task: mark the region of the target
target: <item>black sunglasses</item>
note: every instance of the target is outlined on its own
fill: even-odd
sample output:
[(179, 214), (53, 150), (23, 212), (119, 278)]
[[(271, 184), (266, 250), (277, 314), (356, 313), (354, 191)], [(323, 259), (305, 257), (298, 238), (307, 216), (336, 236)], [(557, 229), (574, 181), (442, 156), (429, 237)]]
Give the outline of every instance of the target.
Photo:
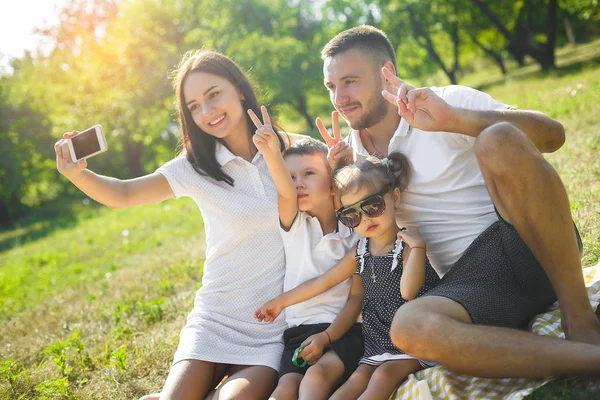
[(340, 222), (349, 228), (355, 228), (360, 224), (363, 211), (367, 217), (373, 218), (381, 216), (386, 209), (384, 195), (390, 190), (391, 185), (387, 184), (382, 189), (382, 190), (366, 198), (346, 207), (343, 207), (336, 211), (336, 216)]

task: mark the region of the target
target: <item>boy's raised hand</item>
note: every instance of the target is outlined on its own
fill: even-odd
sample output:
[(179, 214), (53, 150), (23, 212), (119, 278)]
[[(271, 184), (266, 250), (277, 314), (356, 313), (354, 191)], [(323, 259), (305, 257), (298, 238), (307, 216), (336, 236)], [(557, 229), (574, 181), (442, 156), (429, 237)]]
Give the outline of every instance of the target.
[(255, 311), (255, 318), (260, 322), (273, 322), (280, 314), (283, 309), (283, 307), (278, 300), (278, 298), (275, 298), (266, 303), (261, 307)]
[(264, 155), (273, 154), (281, 154), (281, 146), (277, 136), (272, 127), (271, 120), (265, 105), (261, 106), (261, 110), (263, 121), (261, 121), (251, 109), (247, 110), (248, 114), (257, 128), (253, 137), (253, 141), (258, 150)]
[(390, 103), (398, 107), (398, 113), (404, 119), (413, 127), (427, 131), (443, 131), (448, 130), (448, 125), (452, 117), (453, 107), (435, 93), (429, 88), (416, 88), (403, 81), (386, 67), (382, 67), (382, 72), (386, 79), (396, 90), (395, 94), (383, 89), (382, 93), (383, 97)]
[(322, 356), (324, 347), (329, 344), (329, 340), (325, 333), (323, 332), (316, 334), (312, 335), (305, 340), (300, 346), (307, 346), (298, 354), (311, 365), (315, 364), (320, 358)]
[(327, 158), (331, 168), (335, 169), (340, 161), (344, 160), (344, 163), (352, 163), (354, 160), (354, 153), (352, 149), (348, 144), (348, 143), (342, 140), (339, 122), (339, 115), (337, 111), (332, 111), (332, 122), (333, 138), (329, 133), (322, 120), (317, 117), (315, 122), (322, 137), (329, 148), (329, 152)]

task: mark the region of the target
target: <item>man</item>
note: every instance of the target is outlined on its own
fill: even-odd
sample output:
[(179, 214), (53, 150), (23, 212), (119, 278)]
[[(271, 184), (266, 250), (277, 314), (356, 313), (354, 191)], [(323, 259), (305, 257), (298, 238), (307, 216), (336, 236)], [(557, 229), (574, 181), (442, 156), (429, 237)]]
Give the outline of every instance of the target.
[[(413, 175), (396, 218), (416, 225), (426, 241), (432, 265), (443, 278), (441, 284), (423, 297), (407, 303), (396, 313), (390, 336), (397, 346), (413, 356), (438, 362), (460, 373), (485, 377), (539, 377), (600, 372), (600, 324), (589, 303), (581, 270), (579, 235), (572, 221), (566, 191), (558, 175), (540, 153), (556, 151), (565, 142), (562, 124), (539, 112), (515, 110), (476, 90), (460, 86), (416, 89), (396, 77), (395, 52), (384, 32), (369, 26), (361, 26), (339, 33), (323, 48), (324, 80), (334, 106), (352, 128), (347, 141), (357, 154), (384, 157), (391, 151), (402, 151), (412, 161)], [(522, 330), (535, 314), (542, 312), (558, 298), (561, 307), (562, 324), (568, 340), (539, 336)], [(334, 150), (340, 156), (348, 151), (346, 143), (339, 142)], [(336, 141), (326, 137), (330, 146)]]

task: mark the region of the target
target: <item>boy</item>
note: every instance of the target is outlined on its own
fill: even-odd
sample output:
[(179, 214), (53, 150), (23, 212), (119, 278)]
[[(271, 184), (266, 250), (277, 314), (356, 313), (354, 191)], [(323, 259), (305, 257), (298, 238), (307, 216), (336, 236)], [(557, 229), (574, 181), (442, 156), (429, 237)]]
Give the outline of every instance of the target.
[[(335, 214), (331, 172), (327, 159), (328, 150), (326, 145), (313, 139), (305, 139), (294, 144), (282, 155), (266, 109), (262, 107), (264, 125), (252, 111), (248, 112), (258, 129), (252, 140), (265, 159), (278, 192), (279, 217), (286, 256), (286, 272), (284, 282), (284, 291), (288, 291), (309, 279), (319, 276), (335, 265), (357, 243), (357, 236), (346, 227), (338, 223)], [(363, 342), (361, 326), (357, 321), (362, 305), (363, 289), (359, 276), (355, 277), (314, 298), (286, 309), (285, 317), (289, 327), (284, 333), (284, 348), (280, 369), (280, 380), (270, 399), (324, 399), (354, 371), (363, 352)], [(295, 365), (292, 360), (297, 349), (306, 346), (296, 355), (309, 363), (304, 367)], [(269, 322), (258, 309), (256, 314), (257, 320)]]

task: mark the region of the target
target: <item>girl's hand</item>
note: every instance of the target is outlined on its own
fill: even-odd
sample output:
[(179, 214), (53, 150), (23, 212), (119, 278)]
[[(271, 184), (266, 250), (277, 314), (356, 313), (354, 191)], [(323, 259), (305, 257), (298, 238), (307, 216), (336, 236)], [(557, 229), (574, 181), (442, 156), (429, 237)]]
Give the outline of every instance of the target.
[(87, 167), (87, 163), (85, 159), (74, 163), (71, 159), (69, 148), (67, 143), (68, 139), (79, 133), (78, 131), (63, 133), (63, 138), (56, 142), (54, 146), (56, 156), (57, 170), (64, 176), (71, 181), (74, 182), (82, 178), (83, 172)]
[(284, 307), (279, 302), (278, 298), (274, 298), (276, 299), (271, 300), (255, 311), (255, 318), (260, 322), (273, 322), (280, 314)]
[(264, 104), (261, 108), (263, 123), (250, 108), (248, 114), (254, 123), (257, 129), (253, 137), (253, 141), (258, 150), (264, 155), (277, 154), (281, 154), (280, 142), (277, 137), (277, 133), (274, 132), (268, 112)]
[(329, 344), (329, 340), (327, 335), (325, 332), (323, 332), (308, 337), (300, 346), (307, 346), (298, 354), (311, 365), (315, 364), (320, 358), (322, 356), (324, 347)]
[(339, 122), (339, 115), (337, 111), (333, 111), (332, 114), (332, 122), (333, 138), (329, 133), (323, 122), (320, 118), (316, 118), (316, 124), (321, 135), (329, 149), (327, 159), (332, 170), (336, 168), (341, 161), (344, 164), (348, 164), (354, 162), (354, 153), (352, 148), (348, 144), (348, 143), (342, 140)]
[(416, 247), (420, 247), (425, 248), (426, 245), (425, 242), (417, 229), (413, 229), (407, 230), (405, 229), (398, 232), (397, 237), (401, 240), (405, 242), (410, 248)]

